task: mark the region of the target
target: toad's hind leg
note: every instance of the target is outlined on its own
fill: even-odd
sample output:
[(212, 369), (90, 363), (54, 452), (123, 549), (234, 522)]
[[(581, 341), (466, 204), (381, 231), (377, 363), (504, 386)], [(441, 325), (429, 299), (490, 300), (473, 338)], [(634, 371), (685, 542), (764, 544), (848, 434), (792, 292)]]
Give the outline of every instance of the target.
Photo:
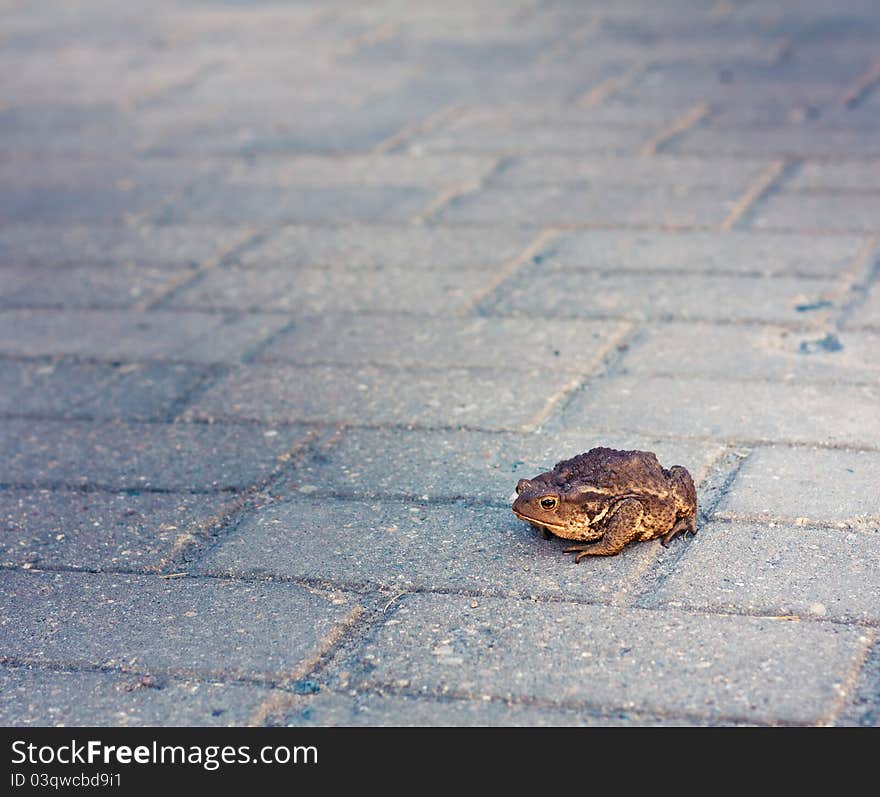
[(578, 562), (586, 556), (609, 556), (618, 554), (626, 544), (640, 538), (642, 530), (642, 521), (644, 510), (640, 502), (633, 498), (628, 498), (619, 502), (615, 507), (612, 515), (606, 524), (606, 531), (600, 541), (591, 545), (575, 546), (564, 549), (564, 552), (579, 552), (574, 561)]

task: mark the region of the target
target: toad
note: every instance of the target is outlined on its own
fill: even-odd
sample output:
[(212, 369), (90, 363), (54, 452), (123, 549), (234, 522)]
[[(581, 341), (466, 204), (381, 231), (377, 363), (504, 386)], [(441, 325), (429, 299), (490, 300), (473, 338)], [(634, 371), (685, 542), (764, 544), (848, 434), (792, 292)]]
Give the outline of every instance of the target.
[(563, 549), (565, 553), (576, 552), (576, 562), (587, 556), (608, 556), (618, 554), (628, 543), (661, 537), (664, 547), (679, 533), (696, 532), (697, 501), (693, 480), (687, 469), (678, 465), (665, 470), (653, 453), (641, 451), (623, 451), (600, 447), (558, 463), (552, 470), (530, 479), (521, 479), (516, 486), (517, 497), (512, 508), (516, 516), (542, 531), (547, 539), (554, 536), (583, 543)]

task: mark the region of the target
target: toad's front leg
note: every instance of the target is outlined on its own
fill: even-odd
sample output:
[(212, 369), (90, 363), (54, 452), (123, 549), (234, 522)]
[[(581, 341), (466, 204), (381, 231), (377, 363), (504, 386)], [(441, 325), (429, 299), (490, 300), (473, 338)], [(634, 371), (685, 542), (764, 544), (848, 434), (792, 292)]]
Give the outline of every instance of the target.
[(618, 554), (628, 543), (641, 537), (644, 509), (639, 501), (634, 498), (626, 498), (617, 503), (611, 511), (611, 517), (606, 520), (605, 532), (602, 538), (594, 544), (575, 546), (564, 549), (564, 552), (579, 552), (575, 559), (575, 563), (587, 556), (609, 556)]

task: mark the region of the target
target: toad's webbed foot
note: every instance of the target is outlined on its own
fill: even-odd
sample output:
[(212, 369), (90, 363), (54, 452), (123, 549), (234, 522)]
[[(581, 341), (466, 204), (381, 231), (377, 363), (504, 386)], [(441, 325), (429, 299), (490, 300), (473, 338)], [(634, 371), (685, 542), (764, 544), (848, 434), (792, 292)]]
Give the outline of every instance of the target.
[(661, 539), (661, 543), (664, 547), (668, 547), (673, 538), (680, 533), (687, 534), (688, 532), (696, 534), (696, 516), (678, 518), (671, 531), (670, 531)]

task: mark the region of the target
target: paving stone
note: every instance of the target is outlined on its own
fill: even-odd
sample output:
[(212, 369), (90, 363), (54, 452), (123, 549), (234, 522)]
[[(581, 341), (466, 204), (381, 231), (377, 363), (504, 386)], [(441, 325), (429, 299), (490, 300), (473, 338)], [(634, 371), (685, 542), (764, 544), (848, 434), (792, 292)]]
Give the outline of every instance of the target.
[(445, 699), (382, 694), (376, 695), (363, 694), (356, 696), (321, 691), (318, 695), (303, 698), (277, 722), (288, 727), (498, 727), (561, 727), (686, 726), (703, 724), (690, 719), (647, 717), (623, 711), (605, 717), (588, 711), (543, 705), (511, 704), (499, 701)]
[(828, 104), (839, 101), (841, 96), (866, 68), (867, 64), (833, 60), (807, 61), (791, 60), (782, 64), (777, 57), (770, 63), (747, 59), (711, 68), (695, 69), (693, 62), (680, 58), (669, 62), (653, 64), (620, 93), (623, 99), (638, 102), (678, 102), (687, 97), (710, 99), (717, 106), (743, 105), (752, 106), (776, 101), (783, 105)]
[[(636, 128), (651, 133), (668, 126), (691, 109), (689, 105), (671, 105), (616, 103), (613, 94), (604, 103), (596, 105), (551, 102), (546, 99), (540, 103), (524, 102), (516, 96), (500, 97), (493, 103), (480, 106), (458, 107), (448, 126), (457, 131), (467, 129), (512, 129), (518, 127), (532, 127), (551, 129), (555, 127), (567, 130), (600, 127), (630, 129)], [(631, 162), (625, 159), (611, 161), (623, 165)], [(570, 52), (564, 57), (571, 57)]]
[[(768, 3), (758, 8), (739, 8), (731, 13), (696, 13), (693, 4), (681, 2), (661, 8), (648, 3), (622, 4), (611, 9), (589, 41), (620, 43), (654, 47), (666, 44), (685, 46), (702, 42), (721, 49), (750, 41), (767, 45), (778, 44), (777, 38), (784, 33), (800, 33), (807, 23), (796, 15), (785, 15)], [(576, 5), (570, 8), (577, 14)], [(817, 13), (812, 7), (809, 13)]]
[(737, 516), (798, 519), (806, 519), (830, 524), (866, 525), (880, 527), (880, 510), (876, 498), (876, 486), (880, 481), (880, 456), (877, 452), (773, 447), (762, 447), (753, 451), (742, 465), (732, 486), (722, 499), (716, 511), (723, 516)]
[(301, 188), (314, 188), (364, 186), (422, 186), (435, 189), (477, 179), (493, 167), (495, 159), (491, 157), (455, 154), (420, 157), (403, 154), (383, 155), (320, 156), (312, 155), (291, 158), (275, 157), (234, 162), (226, 176), (226, 184), (281, 186)]
[(608, 602), (619, 592), (628, 590), (641, 572), (658, 566), (670, 554), (656, 541), (631, 547), (624, 555), (593, 560), (575, 565), (573, 555), (562, 552), (569, 543), (561, 539), (545, 541), (540, 533), (516, 518), (508, 507), (469, 506), (465, 504), (425, 505), (386, 500), (379, 503), (306, 498), (275, 504), (246, 519), (196, 566), (196, 573), (233, 577), (305, 579), (361, 587), (382, 587), (398, 591), (461, 590), (483, 594), (521, 595)]
[(92, 423), (71, 421), (35, 421), (6, 420), (0, 428), (0, 440), (4, 454), (0, 468), (0, 484), (58, 484), (105, 486), (117, 489), (210, 490), (242, 488), (265, 479), (279, 464), (279, 459), (304, 438), (305, 429), (295, 426), (272, 429), (250, 425)]
[(876, 330), (880, 330), (880, 282), (877, 282), (869, 292), (867, 297), (864, 302), (857, 306), (848, 322), (848, 326), (866, 326)]
[(744, 379), (768, 379), (788, 381), (854, 382), (876, 382), (880, 376), (880, 362), (876, 355), (880, 345), (880, 335), (859, 332), (794, 331), (774, 326), (733, 326), (691, 322), (652, 325), (645, 328), (645, 334), (627, 350), (623, 363), (624, 369), (640, 375), (651, 374), (725, 377), (732, 374)]
[(409, 316), (324, 316), (296, 319), (292, 327), (275, 337), (261, 355), (261, 359), (293, 361), (299, 363), (333, 363), (357, 365), (367, 363), (392, 366), (475, 367), (504, 367), (515, 370), (530, 370), (542, 367), (562, 371), (586, 373), (595, 368), (601, 357), (627, 329), (625, 324), (591, 322), (518, 319), (448, 318), (427, 319)]
[(400, 226), (388, 228), (382, 226), (349, 224), (342, 226), (284, 226), (270, 232), (254, 245), (248, 247), (237, 256), (235, 262), (243, 266), (328, 267), (344, 269), (373, 269), (378, 268), (411, 269), (485, 269), (489, 271), (518, 256), (534, 238), (534, 233), (513, 227), (500, 229), (488, 228), (483, 229)]
[(482, 306), (498, 314), (521, 314), (557, 318), (623, 318), (635, 320), (671, 320), (740, 321), (802, 324), (826, 316), (837, 288), (836, 282), (813, 278), (778, 277), (766, 279), (723, 275), (699, 274), (676, 275), (588, 272), (548, 279), (539, 266), (532, 265), (507, 280)]
[(819, 161), (807, 161), (801, 164), (797, 171), (785, 185), (786, 191), (805, 191), (835, 189), (856, 190), (875, 192), (880, 184), (880, 158), (871, 160)]
[(829, 445), (880, 446), (880, 434), (876, 422), (876, 388), (833, 384), (820, 385), (748, 382), (679, 376), (673, 378), (623, 376), (591, 384), (591, 390), (577, 393), (566, 408), (561, 421), (567, 427), (649, 433), (662, 428), (663, 434), (745, 441), (816, 443)]
[(0, 723), (8, 727), (57, 727), (200, 726), (240, 726), (246, 724), (256, 706), (271, 695), (270, 689), (251, 685), (154, 677), (145, 686), (141, 675), (80, 671), (47, 670), (25, 667), (7, 667), (0, 670)]
[(839, 277), (860, 253), (865, 244), (863, 238), (834, 236), (821, 237), (774, 233), (732, 232), (723, 233), (679, 231), (675, 232), (588, 230), (565, 232), (554, 238), (539, 252), (542, 270), (601, 270), (616, 273), (623, 271), (678, 271), (736, 273), (755, 275), (784, 275), (810, 277)]
[(469, 597), (424, 594), (400, 598), (397, 610), (367, 641), (360, 656), (367, 666), (366, 685), (393, 684), (405, 679), (411, 691), (527, 698), (586, 705), (604, 711), (639, 709), (647, 713), (668, 713), (715, 719), (805, 723), (817, 722), (830, 711), (860, 645), (861, 629), (826, 623), (792, 623), (776, 619), (653, 611), (488, 598), (475, 601)]
[(217, 580), (169, 579), (142, 575), (5, 571), (0, 577), (4, 609), (0, 617), (3, 652), (9, 658), (56, 664), (73, 663), (105, 668), (123, 668), (139, 671), (166, 670), (197, 676), (220, 674), (233, 678), (243, 674), (264, 679), (290, 678), (290, 673), (314, 652), (321, 639), (336, 628), (355, 607), (354, 599), (339, 594), (323, 593), (291, 584), (235, 583)]
[[(423, 107), (429, 102), (435, 103), (434, 113), (450, 106), (490, 106), (498, 103), (499, 98), (515, 98), (517, 102), (540, 106), (575, 104), (590, 91), (599, 88), (608, 80), (621, 76), (632, 67), (632, 61), (617, 59), (613, 61), (600, 60), (575, 71), (567, 64), (552, 63), (525, 65), (516, 70), (480, 71), (454, 65), (442, 70), (422, 72), (387, 99), (395, 105)], [(446, 150), (503, 153), (513, 148), (530, 147), (540, 138), (539, 145), (550, 146), (559, 145), (564, 150), (617, 150), (621, 147), (619, 135), (611, 137), (599, 126), (565, 128), (555, 123), (517, 126), (502, 122), (497, 128), (478, 126), (459, 129), (453, 123), (449, 128), (426, 132), (423, 137), (414, 136), (406, 147), (410, 152), (439, 151)], [(416, 122), (428, 116), (424, 114)]]
[[(74, 38), (66, 47), (52, 48), (54, 69), (49, 70), (41, 56), (43, 49), (35, 46), (30, 52), (38, 54), (23, 59), (20, 52), (9, 55), (17, 55), (16, 90), (4, 85), (4, 95), (11, 98), (21, 98), (28, 103), (72, 103), (86, 105), (122, 104), (131, 107), (145, 104), (193, 79), (198, 75), (201, 65), (193, 63), (193, 59), (167, 48), (145, 52), (129, 46), (101, 47), (87, 47)], [(92, 23), (101, 27), (101, 19), (94, 19)]]
[[(593, 37), (573, 45), (572, 49), (558, 56), (574, 70), (583, 62), (591, 63), (601, 59), (628, 57), (634, 64), (645, 58), (647, 52), (656, 61), (687, 60), (698, 64), (701, 69), (728, 65), (739, 60), (759, 60), (768, 61), (774, 57), (779, 48), (779, 41), (768, 40), (759, 35), (748, 38), (744, 35), (738, 36), (728, 27), (722, 30), (702, 28), (698, 36), (684, 37), (656, 31), (633, 32), (625, 36), (614, 35), (607, 27), (607, 19), (600, 24)], [(612, 95), (606, 102), (615, 100), (616, 96)], [(675, 103), (670, 100), (669, 105), (675, 108)]]
[(66, 415), (85, 417), (144, 419), (168, 418), (178, 405), (208, 374), (203, 367), (160, 363), (105, 364), (62, 361), (45, 362), (37, 361), (0, 360), (0, 412), (9, 414)]
[(99, 189), (95, 188), (79, 190), (60, 187), (42, 188), (21, 188), (7, 185), (0, 197), (0, 218), (4, 223), (28, 221), (101, 221), (122, 220), (127, 216), (152, 210), (171, 194), (171, 189), (158, 187), (142, 188), (138, 190)]
[[(170, 115), (170, 124), (142, 137), (141, 155), (185, 159), (205, 156), (249, 158), (322, 154), (335, 156), (370, 152), (409, 126), (440, 108), (436, 105), (423, 114), (416, 108), (391, 106), (368, 113), (339, 106), (363, 103), (364, 95), (338, 81), (331, 84), (316, 82), (313, 91), (323, 94), (309, 98), (300, 95), (308, 88), (307, 79), (299, 74), (296, 94), (287, 95), (276, 88), (267, 92), (261, 101), (256, 95), (254, 82), (231, 81), (229, 86), (215, 87), (217, 93), (227, 95), (214, 100), (222, 106), (206, 119), (199, 116), (189, 121), (179, 119), (180, 106), (162, 109)], [(324, 217), (335, 218), (328, 208), (335, 202), (346, 202), (352, 213), (360, 213), (372, 219), (380, 214), (370, 212), (369, 197), (381, 198), (388, 214), (395, 204), (419, 193), (411, 188), (402, 188), (347, 192), (333, 189), (315, 189), (307, 200), (276, 189), (253, 187), (232, 206), (229, 199), (212, 203), (204, 197), (198, 212), (187, 217), (217, 215), (234, 223), (239, 216), (276, 219), (275, 212), (311, 218), (319, 203), (325, 207)], [(227, 109), (228, 98), (248, 94), (246, 101)], [(175, 206), (180, 213), (186, 213), (186, 202)], [(277, 110), (280, 104), (288, 106), (282, 111)], [(347, 99), (342, 92), (353, 94)], [(328, 109), (328, 96), (333, 98)]]
[(145, 267), (134, 264), (123, 264), (115, 267), (77, 267), (60, 269), (55, 267), (15, 266), (3, 269), (0, 291), (0, 307), (45, 306), (78, 307), (127, 307), (137, 302), (147, 300), (163, 286), (175, 280), (183, 280), (196, 273), (192, 268), (178, 271)]
[(248, 228), (225, 225), (170, 225), (160, 226), (144, 224), (122, 225), (54, 225), (20, 224), (4, 226), (0, 231), (0, 263), (21, 266), (33, 265), (56, 266), (75, 264), (124, 266), (130, 268), (130, 276), (137, 274), (130, 266), (183, 268), (197, 266), (216, 257), (248, 237)]
[(535, 224), (610, 224), (614, 225), (639, 224), (687, 226), (707, 226), (720, 224), (726, 217), (737, 197), (735, 191), (723, 192), (719, 189), (654, 187), (603, 186), (521, 188), (485, 190), (456, 198), (441, 213), (441, 219), (452, 222), (508, 223), (512, 220)]
[(144, 192), (170, 192), (218, 174), (218, 164), (201, 160), (182, 161), (174, 159), (140, 159), (128, 153), (121, 157), (114, 155), (99, 157), (65, 157), (42, 154), (0, 161), (0, 175), (9, 187), (25, 193), (31, 189), (41, 193), (57, 190), (63, 195), (67, 192), (81, 191), (136, 196)]
[(517, 187), (550, 186), (586, 184), (591, 186), (682, 187), (723, 187), (729, 190), (745, 191), (750, 184), (766, 167), (766, 161), (691, 159), (673, 157), (651, 158), (627, 158), (554, 156), (537, 155), (513, 158), (489, 178), (491, 186)]
[(437, 191), (411, 186), (358, 186), (341, 188), (321, 187), (293, 191), (281, 186), (240, 185), (234, 186), (205, 185), (196, 188), (184, 198), (173, 202), (161, 214), (162, 220), (175, 223), (186, 222), (294, 222), (330, 220), (373, 221), (412, 221), (434, 197)]
[(0, 557), (4, 564), (46, 566), (97, 570), (124, 569), (143, 570), (156, 569), (172, 551), (178, 538), (205, 523), (221, 511), (225, 500), (222, 496), (191, 495), (184, 493), (141, 493), (134, 491), (119, 493), (87, 492), (75, 490), (6, 490), (0, 492)]
[(451, 66), (493, 71), (510, 68), (517, 69), (534, 62), (551, 42), (550, 38), (538, 38), (516, 42), (507, 40), (500, 42), (494, 40), (465, 42), (456, 37), (424, 38), (420, 37), (412, 39), (397, 36), (363, 44), (352, 57), (352, 62), (369, 66), (374, 64), (391, 62), (416, 63), (432, 70), (447, 68)]
[(880, 644), (876, 643), (869, 650), (864, 663), (861, 668), (848, 703), (837, 718), (834, 725), (843, 726), (880, 727), (880, 662)]
[(129, 312), (73, 309), (61, 311), (46, 309), (16, 309), (0, 311), (0, 353), (27, 356), (63, 355), (128, 359), (161, 358), (194, 362), (213, 362), (236, 361), (288, 322), (284, 317), (255, 314), (153, 311), (134, 314)]
[[(740, 155), (747, 157), (826, 157), (840, 155), (851, 157), (877, 157), (880, 153), (880, 136), (875, 128), (807, 127), (796, 125), (787, 126), (724, 128), (699, 128), (692, 130), (672, 144), (668, 149), (681, 154), (706, 154), (714, 157)], [(780, 95), (777, 99), (786, 104), (793, 105), (799, 101), (808, 105), (816, 101), (810, 96), (786, 98)]]
[(684, 464), (699, 483), (720, 448), (709, 442), (656, 439), (649, 436), (627, 435), (618, 432), (599, 435), (587, 430), (545, 431), (528, 434), (454, 431), (376, 429), (353, 429), (347, 431), (338, 443), (327, 449), (314, 451), (312, 456), (300, 463), (285, 486), (292, 492), (301, 491), (305, 494), (338, 494), (368, 497), (399, 496), (418, 500), (464, 498), (508, 507), (512, 503), (516, 482), (552, 468), (557, 462), (600, 446), (629, 450), (634, 449), (654, 451), (665, 466)]
[(773, 615), (794, 615), (876, 623), (880, 614), (880, 535), (868, 533), (748, 523), (712, 523), (702, 529), (651, 601), (660, 605), (697, 607), (702, 610), (731, 610)]
[(213, 270), (176, 293), (169, 304), (176, 308), (207, 308), (237, 310), (244, 309), (308, 313), (344, 312), (368, 310), (395, 311), (441, 314), (461, 309), (468, 301), (490, 278), (485, 270), (454, 271), (386, 269), (368, 272), (319, 269), (230, 269)]
[(553, 123), (516, 125), (505, 121), (495, 125), (452, 126), (415, 137), (407, 148), (413, 153), (467, 152), (474, 153), (489, 153), (499, 155), (519, 153), (603, 153), (625, 155), (635, 155), (651, 137), (650, 132), (643, 129), (585, 125), (564, 127)]
[(3, 178), (4, 191), (0, 198), (0, 217), (4, 222), (29, 223), (109, 223), (153, 211), (177, 192), (205, 178), (213, 170), (210, 166), (155, 160), (149, 163), (132, 159), (84, 159), (64, 157), (32, 157), (0, 162), (0, 174)]
[(876, 232), (880, 226), (877, 221), (880, 210), (880, 194), (858, 193), (850, 202), (842, 203), (836, 194), (780, 193), (769, 197), (755, 207), (751, 214), (752, 224), (759, 229), (768, 228), (810, 230), (817, 230), (825, 232)]
[(530, 424), (556, 395), (571, 383), (572, 378), (569, 372), (523, 371), (446, 369), (327, 366), (296, 366), (261, 364), (238, 370), (206, 392), (190, 409), (189, 416), (201, 419), (236, 418), (278, 422), (305, 421), (468, 427), (495, 429), (516, 429)]

